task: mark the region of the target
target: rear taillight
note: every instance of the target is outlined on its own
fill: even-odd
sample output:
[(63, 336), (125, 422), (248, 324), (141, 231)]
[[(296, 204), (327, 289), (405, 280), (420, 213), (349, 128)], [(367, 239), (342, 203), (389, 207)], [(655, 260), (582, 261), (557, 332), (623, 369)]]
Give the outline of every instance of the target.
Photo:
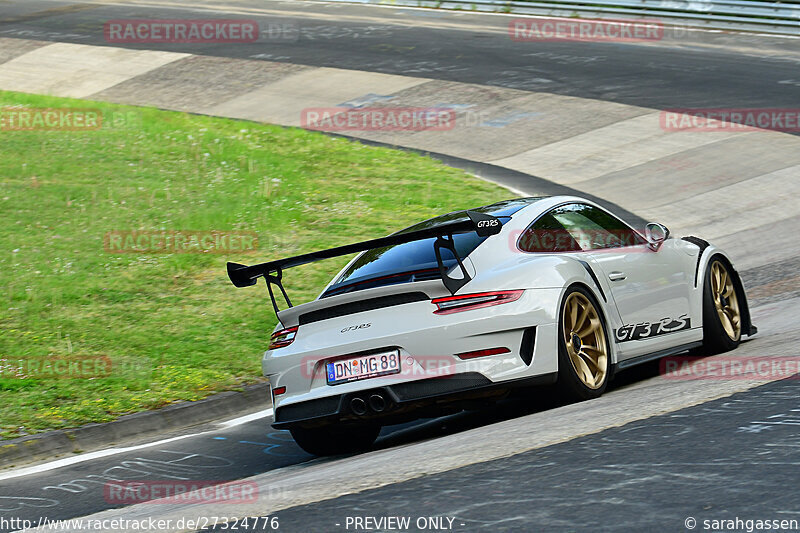
[(287, 346), (293, 342), (296, 336), (298, 329), (298, 327), (289, 328), (280, 330), (272, 334), (269, 347), (270, 350)]
[(275, 398), (280, 395), (284, 394), (286, 392), (286, 388), (287, 387), (283, 386), (281, 387), (273, 388), (272, 391), (273, 406), (275, 403)]
[(475, 309), (507, 303), (518, 300), (522, 295), (525, 290), (511, 290), (509, 291), (498, 291), (477, 293), (432, 299), (434, 300), (430, 301), (438, 307), (434, 314), (447, 314)]

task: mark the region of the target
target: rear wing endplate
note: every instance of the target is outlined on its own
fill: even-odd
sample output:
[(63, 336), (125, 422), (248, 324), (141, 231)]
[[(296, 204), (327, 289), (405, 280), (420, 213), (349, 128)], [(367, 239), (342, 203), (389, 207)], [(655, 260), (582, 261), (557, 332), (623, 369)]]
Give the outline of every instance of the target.
[[(487, 237), (499, 233), (502, 228), (502, 223), (498, 217), (474, 211), (464, 211), (468, 219), (406, 233), (400, 233), (380, 238), (249, 266), (231, 262), (227, 263), (227, 273), (232, 283), (237, 287), (245, 287), (255, 285), (260, 277), (264, 277), (276, 315), (279, 311), (272, 285), (279, 289), (288, 306), (293, 307), (282, 284), (283, 270), (317, 261), (383, 247), (434, 238), (434, 249), (440, 274), (445, 286), (453, 295), (471, 279), (463, 263), (456, 250), (453, 235), (463, 233), (475, 232), (478, 236)], [(453, 278), (448, 275), (441, 256), (441, 248), (451, 251), (462, 274), (462, 278)]]

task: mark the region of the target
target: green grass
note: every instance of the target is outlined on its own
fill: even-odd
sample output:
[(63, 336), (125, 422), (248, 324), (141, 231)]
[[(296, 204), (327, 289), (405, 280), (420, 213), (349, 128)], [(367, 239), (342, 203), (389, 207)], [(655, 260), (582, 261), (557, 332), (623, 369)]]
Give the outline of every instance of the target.
[[(236, 290), (225, 276), (225, 261), (256, 262), (377, 237), (443, 212), (489, 203), (510, 196), (508, 192), (419, 155), (362, 145), (316, 133), (224, 119), (66, 99), (0, 92), (0, 106), (101, 108), (107, 121), (98, 131), (0, 131), (0, 367), (19, 359), (110, 357), (113, 372), (93, 379), (0, 378), (0, 437), (12, 438), (45, 430), (112, 420), (126, 413), (157, 408), (178, 400), (194, 400), (260, 380), (260, 356), (276, 321), (263, 285)], [(131, 230), (194, 230), (255, 231), (261, 247), (254, 252), (230, 254), (115, 254), (104, 251), (103, 238), (107, 232)], [(293, 269), (284, 276), (287, 289), (295, 302), (311, 300), (348, 257)], [(111, 124), (110, 113), (127, 113), (128, 121)]]

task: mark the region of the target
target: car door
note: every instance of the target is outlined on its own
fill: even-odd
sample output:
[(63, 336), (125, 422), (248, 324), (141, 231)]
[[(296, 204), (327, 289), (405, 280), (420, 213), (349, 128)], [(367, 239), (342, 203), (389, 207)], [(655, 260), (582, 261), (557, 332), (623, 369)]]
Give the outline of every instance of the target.
[(593, 264), (600, 268), (598, 274), (606, 277), (623, 325), (612, 332), (620, 347), (619, 358), (624, 359), (655, 351), (676, 343), (675, 336), (664, 337), (691, 328), (690, 307), (690, 294), (691, 272), (686, 267), (687, 255), (677, 246), (675, 239), (669, 239), (656, 251), (652, 250), (644, 238), (615, 216), (597, 207), (580, 203), (572, 203), (553, 210), (553, 216), (590, 256)]

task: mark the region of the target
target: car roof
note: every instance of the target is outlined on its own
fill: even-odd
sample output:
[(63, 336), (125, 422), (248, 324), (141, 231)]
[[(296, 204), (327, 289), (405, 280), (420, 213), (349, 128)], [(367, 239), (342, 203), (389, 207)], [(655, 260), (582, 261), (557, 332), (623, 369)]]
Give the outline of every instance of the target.
[[(514, 198), (479, 207), (469, 209), (469, 210), (498, 217), (510, 217), (515, 213), (535, 203), (550, 198), (547, 196)], [(397, 232), (399, 234), (422, 229), (432, 228), (449, 223), (468, 219), (465, 210), (460, 210), (441, 215), (425, 220), (403, 229)]]

